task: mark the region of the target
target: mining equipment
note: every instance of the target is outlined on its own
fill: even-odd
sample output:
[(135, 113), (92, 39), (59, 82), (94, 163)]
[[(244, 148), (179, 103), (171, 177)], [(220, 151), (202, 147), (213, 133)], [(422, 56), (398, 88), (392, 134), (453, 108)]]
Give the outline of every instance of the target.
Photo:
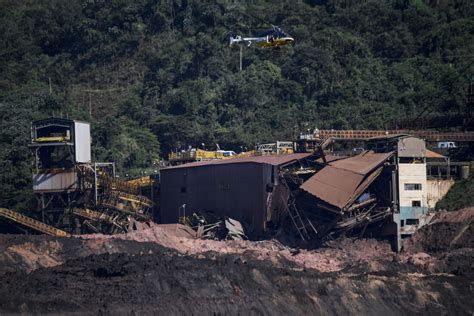
[(294, 144), (290, 141), (277, 141), (273, 143), (260, 144), (254, 147), (255, 149), (248, 151), (244, 151), (238, 154), (233, 151), (225, 150), (208, 151), (202, 149), (192, 148), (185, 150), (171, 152), (168, 157), (170, 165), (178, 165), (191, 162), (206, 161), (239, 158), (256, 156), (280, 154), (290, 154), (294, 152)]
[[(257, 238), (274, 233), (275, 229), (285, 231), (290, 230), (303, 241), (319, 243), (342, 235), (386, 237), (392, 241), (395, 249), (400, 250), (402, 237), (408, 236), (427, 223), (432, 217), (430, 201), (441, 198), (442, 193), (437, 190), (442, 184), (428, 181), (429, 158), (435, 156), (444, 161), (444, 157), (428, 150), (424, 139), (391, 131), (356, 131), (316, 130), (300, 135), (300, 140), (258, 145), (253, 156), (237, 159), (215, 159), (161, 169), (161, 205), (160, 215), (162, 223), (177, 223), (186, 215), (210, 213), (239, 220), (247, 229), (247, 236)], [(338, 141), (350, 141), (365, 142), (361, 153), (347, 157), (328, 153), (327, 146)], [(434, 141), (454, 138), (459, 141), (469, 141), (474, 138), (471, 133), (446, 133), (426, 131), (414, 132)], [(210, 200), (202, 196), (212, 196)]]
[(31, 214), (33, 218), (10, 210), (2, 209), (0, 216), (42, 233), (59, 236), (67, 236), (71, 234), (94, 233), (104, 233), (109, 234), (127, 232), (135, 221), (144, 222), (151, 220), (153, 203), (151, 199), (141, 194), (143, 187), (154, 185), (154, 178), (142, 179), (129, 182), (117, 179), (115, 175), (115, 164), (110, 162), (91, 162), (91, 146), (90, 123), (62, 118), (49, 118), (32, 122), (30, 147), (33, 155), (33, 191), (36, 201), (36, 208)]
[(171, 165), (175, 165), (185, 163), (197, 161), (204, 161), (222, 159), (228, 158), (224, 154), (224, 152), (202, 150), (204, 149), (189, 148), (191, 149), (185, 150), (172, 152), (169, 154), (168, 159)]
[(300, 134), (299, 139), (295, 140), (295, 152), (311, 152), (322, 147), (323, 149), (327, 148), (331, 143), (340, 142), (368, 141), (375, 138), (393, 136), (407, 136), (409, 135), (423, 139), (427, 142), (435, 143), (442, 142), (474, 142), (474, 132), (442, 132), (434, 130), (332, 130), (319, 130), (317, 129)]
[(70, 234), (62, 230), (56, 228), (52, 226), (46, 224), (40, 221), (36, 220), (24, 215), (8, 209), (0, 208), (0, 216), (22, 225), (30, 228), (34, 230), (51, 236), (68, 237), (70, 236)]

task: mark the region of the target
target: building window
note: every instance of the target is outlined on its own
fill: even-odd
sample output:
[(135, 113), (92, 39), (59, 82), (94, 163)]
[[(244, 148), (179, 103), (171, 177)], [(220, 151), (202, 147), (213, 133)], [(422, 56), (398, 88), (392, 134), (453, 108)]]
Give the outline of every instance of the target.
[(418, 226), (419, 224), (419, 219), (406, 219), (406, 225), (414, 225)]
[(401, 225), (399, 226), (404, 227), (404, 220), (401, 220)]
[(399, 163), (404, 164), (419, 164), (424, 163), (424, 159), (423, 158), (407, 157), (399, 157)]
[(417, 200), (413, 200), (415, 201), (412, 201), (412, 207), (421, 207), (421, 201)]
[(230, 185), (227, 183), (220, 183), (218, 186), (220, 190), (230, 190)]
[(404, 185), (404, 189), (407, 191), (418, 190), (422, 190), (422, 184), (418, 183), (405, 183)]
[(267, 184), (266, 187), (266, 192), (268, 193), (273, 192), (273, 184)]

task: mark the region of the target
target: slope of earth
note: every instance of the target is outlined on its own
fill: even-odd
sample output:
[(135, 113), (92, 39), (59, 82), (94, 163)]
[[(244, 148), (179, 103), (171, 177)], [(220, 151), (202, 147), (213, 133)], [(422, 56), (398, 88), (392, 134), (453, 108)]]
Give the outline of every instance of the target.
[(423, 267), (432, 272), (444, 272), (465, 275), (467, 274), (474, 275), (474, 207), (470, 207), (459, 211), (451, 212), (441, 212), (435, 215), (430, 224), (417, 231), (411, 238), (406, 240), (404, 244), (404, 252), (402, 255), (402, 261), (407, 261)]
[(39, 269), (28, 275), (23, 273), (10, 273), (3, 276), (0, 288), (0, 304), (3, 313), (106, 314), (195, 314), (199, 315), (220, 314), (346, 314), (353, 313), (370, 315), (415, 314), (468, 314), (474, 310), (474, 303), (472, 299), (472, 280), (452, 275), (426, 275), (419, 273), (401, 273), (396, 264), (390, 272), (376, 273), (367, 273), (365, 267), (338, 272), (321, 273), (315, 270), (276, 268), (270, 263), (239, 255), (205, 256), (198, 257), (180, 255), (174, 251), (162, 248), (144, 255), (112, 254), (95, 255), (70, 261), (61, 266)]
[(473, 291), (474, 286), (473, 261), (473, 208), (455, 212), (438, 214), (432, 224), (421, 229), (405, 243), (405, 250), (400, 254), (393, 253), (387, 243), (369, 239), (365, 240), (342, 239), (333, 241), (321, 249), (294, 251), (273, 240), (257, 242), (245, 241), (208, 241), (194, 240), (190, 231), (178, 225), (154, 225), (144, 230), (117, 236), (90, 235), (82, 238), (57, 238), (42, 236), (0, 235), (0, 314), (188, 314), (366, 314), (370, 315), (419, 314), (441, 314), (472, 315), (474, 310)]
[(40, 235), (29, 236), (21, 235), (0, 235), (0, 273), (19, 270), (30, 272), (39, 268), (57, 266), (75, 258), (85, 257), (93, 254), (114, 253), (122, 253), (135, 254), (146, 253), (159, 245), (164, 247), (173, 249), (184, 255), (197, 255), (212, 252), (214, 256), (222, 254), (246, 254), (256, 259), (270, 261), (275, 267), (281, 267), (283, 262), (293, 262), (297, 267), (316, 269), (322, 272), (330, 272), (339, 271), (349, 266), (365, 264), (373, 271), (384, 271), (389, 264), (398, 260), (397, 254), (392, 251), (388, 243), (370, 239), (359, 240), (346, 238), (330, 242), (323, 248), (315, 250), (299, 249), (296, 256), (294, 250), (275, 240), (253, 241), (229, 241), (197, 240), (192, 238), (192, 232), (187, 227), (180, 225), (152, 225), (150, 228), (121, 235), (86, 235), (79, 238), (63, 238)]

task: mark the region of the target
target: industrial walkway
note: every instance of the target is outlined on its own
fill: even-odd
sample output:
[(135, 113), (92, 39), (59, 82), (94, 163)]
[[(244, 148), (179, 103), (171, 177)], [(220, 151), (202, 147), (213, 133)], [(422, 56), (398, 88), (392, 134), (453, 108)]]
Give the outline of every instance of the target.
[(56, 228), (47, 224), (11, 210), (3, 208), (0, 208), (0, 216), (8, 219), (35, 230), (51, 236), (68, 237), (70, 236), (70, 234), (62, 230)]
[(315, 138), (325, 139), (330, 138), (337, 140), (366, 140), (372, 138), (394, 135), (406, 134), (421, 138), (427, 141), (439, 142), (440, 141), (467, 142), (474, 142), (474, 132), (442, 132), (426, 130), (320, 130), (314, 133)]

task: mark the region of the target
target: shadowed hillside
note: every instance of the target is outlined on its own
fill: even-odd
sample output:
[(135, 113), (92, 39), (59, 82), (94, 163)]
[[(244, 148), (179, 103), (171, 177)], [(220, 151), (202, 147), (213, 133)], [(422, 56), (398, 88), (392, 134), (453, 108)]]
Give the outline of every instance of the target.
[[(415, 118), (420, 112), (461, 114), (466, 111), (463, 98), (463, 88), (473, 72), (474, 6), (470, 1), (291, 1), (286, 2), (242, 1), (153, 1), (149, 0), (83, 1), (4, 1), (0, 1), (0, 118), (0, 201), (2, 206), (15, 208), (28, 207), (30, 183), (29, 124), (31, 120), (56, 115), (92, 121), (94, 157), (99, 161), (115, 161), (121, 174), (138, 174), (173, 148), (204, 143), (212, 149), (217, 142), (221, 148), (233, 149), (278, 139), (290, 139), (299, 131), (308, 128), (384, 128), (392, 119)], [(272, 24), (278, 25), (296, 39), (296, 45), (278, 50), (266, 50), (250, 47), (244, 49), (243, 71), (239, 71), (239, 48), (228, 48), (228, 37), (237, 34), (252, 36), (269, 28)]]

